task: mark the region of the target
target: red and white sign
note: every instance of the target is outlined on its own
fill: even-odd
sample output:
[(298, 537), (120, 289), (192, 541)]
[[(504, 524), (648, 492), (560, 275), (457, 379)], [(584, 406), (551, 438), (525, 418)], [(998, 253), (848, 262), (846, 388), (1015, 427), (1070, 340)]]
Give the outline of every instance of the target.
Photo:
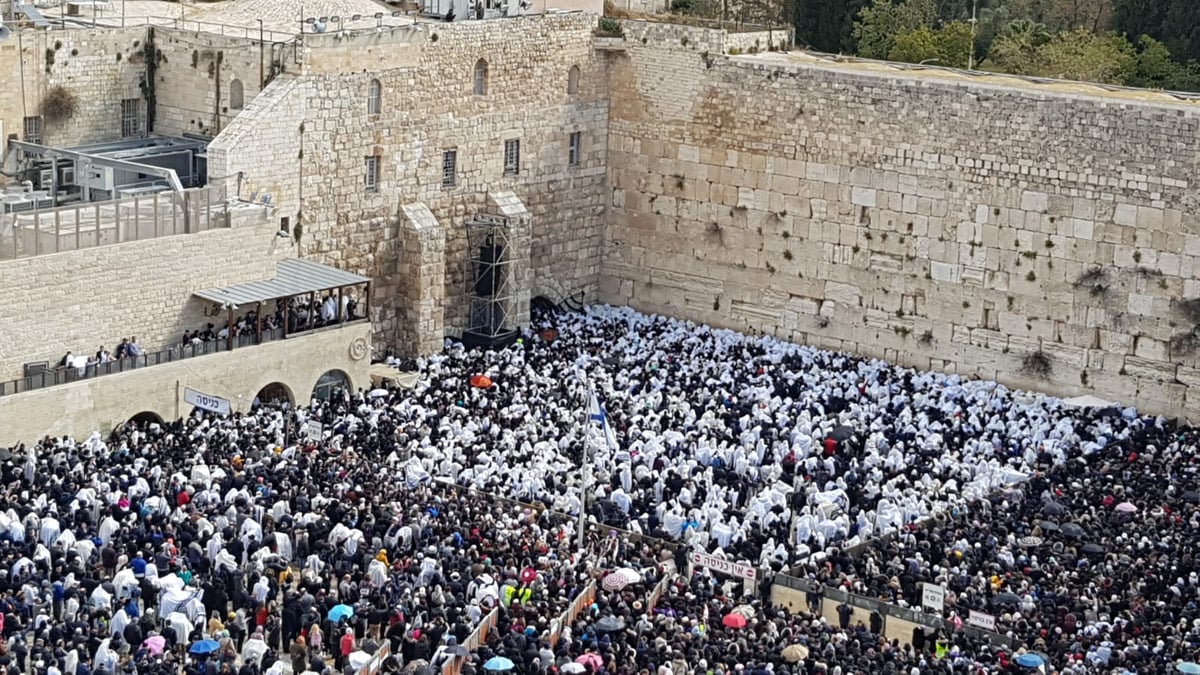
[(753, 581), (757, 579), (757, 570), (752, 566), (735, 562), (709, 554), (694, 552), (690, 555), (690, 560), (693, 565), (706, 568), (716, 572), (726, 574)]

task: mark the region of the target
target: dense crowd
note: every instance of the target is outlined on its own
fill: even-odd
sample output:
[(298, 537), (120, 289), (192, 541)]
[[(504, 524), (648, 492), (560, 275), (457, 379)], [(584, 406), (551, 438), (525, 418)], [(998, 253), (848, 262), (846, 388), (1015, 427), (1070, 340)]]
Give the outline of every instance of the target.
[(180, 341), (180, 347), (198, 346), (208, 342), (229, 339), (231, 327), (233, 337), (257, 335), (261, 326), (261, 331), (273, 331), (286, 325), (288, 334), (335, 324), (341, 321), (350, 321), (359, 318), (357, 299), (352, 293), (341, 294), (339, 307), (339, 295), (329, 292), (323, 297), (313, 297), (311, 303), (306, 295), (275, 301), (273, 310), (263, 312), (261, 318), (257, 309), (251, 309), (234, 317), (232, 323), (225, 319), (207, 323), (204, 327), (185, 331)]
[[(1121, 410), (1079, 410), (1042, 396), (1020, 396), (996, 386), (617, 309), (595, 308), (585, 313), (540, 318), (558, 329), (551, 340), (530, 331), (518, 345), (499, 351), (467, 350), (455, 344), (419, 363), (416, 389), (350, 393), (308, 406), (261, 409), (227, 418), (198, 415), (165, 425), (127, 426), (109, 438), (45, 439), (6, 453), (0, 496), (0, 556), (11, 570), (0, 585), (8, 663), (46, 675), (191, 670), (205, 675), (351, 668), (387, 639), (399, 664), (428, 664), (452, 653), (490, 609), (500, 606), (501, 624), (471, 661), (479, 668), (495, 657), (522, 672), (597, 670), (719, 673), (1006, 672), (1012, 656), (952, 633), (915, 648), (886, 643), (875, 626), (836, 625), (728, 591), (703, 575), (670, 587), (653, 614), (643, 611), (655, 580), (683, 568), (687, 550), (698, 549), (772, 571), (786, 570), (903, 604), (920, 605), (921, 582), (943, 583), (951, 627), (972, 609), (995, 613), (997, 630), (1079, 672), (1115, 672), (1134, 665), (1154, 672), (1195, 655), (1197, 493), (1193, 431)], [(622, 589), (600, 589), (594, 605), (552, 639), (551, 625), (588, 582), (628, 568), (643, 579)], [(590, 535), (587, 550), (576, 550), (576, 513), (629, 530), (632, 538)], [(590, 391), (603, 405), (602, 424), (587, 423)], [(302, 443), (309, 420), (323, 424), (322, 441)], [(844, 549), (889, 533), (854, 559)], [(744, 627), (723, 623), (738, 608), (749, 617)], [(521, 509), (497, 496), (537, 505)]]

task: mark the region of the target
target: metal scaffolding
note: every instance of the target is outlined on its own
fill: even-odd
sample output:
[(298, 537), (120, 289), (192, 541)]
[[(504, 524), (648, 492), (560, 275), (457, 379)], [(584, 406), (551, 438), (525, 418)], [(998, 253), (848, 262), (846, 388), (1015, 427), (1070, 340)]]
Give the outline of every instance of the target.
[(512, 324), (517, 296), (516, 272), (520, 267), (522, 251), (512, 245), (512, 232), (508, 219), (487, 215), (480, 215), (466, 223), (468, 250), (466, 276), (470, 310), (467, 327), (462, 341), (469, 346), (503, 346), (515, 341), (519, 329)]

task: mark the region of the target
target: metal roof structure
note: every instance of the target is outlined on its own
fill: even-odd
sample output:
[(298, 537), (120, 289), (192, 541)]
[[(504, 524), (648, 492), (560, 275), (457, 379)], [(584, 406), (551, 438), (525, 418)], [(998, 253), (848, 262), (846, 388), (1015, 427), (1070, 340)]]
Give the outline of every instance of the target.
[(227, 287), (207, 289), (194, 292), (195, 296), (212, 302), (236, 305), (246, 305), (370, 282), (370, 278), (311, 261), (292, 258), (277, 262), (276, 275), (273, 279), (245, 283)]

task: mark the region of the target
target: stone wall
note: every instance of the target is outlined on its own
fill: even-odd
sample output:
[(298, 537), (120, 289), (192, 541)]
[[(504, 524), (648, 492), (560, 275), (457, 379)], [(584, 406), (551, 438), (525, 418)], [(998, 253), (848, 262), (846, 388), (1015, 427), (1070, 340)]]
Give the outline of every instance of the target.
[[(278, 79), (216, 139), (210, 152), (210, 172), (218, 177), (241, 173), (244, 185), (269, 185), (282, 214), (301, 212), (303, 255), (374, 277), (373, 317), (382, 344), (396, 343), (400, 305), (409, 301), (401, 295), (399, 208), (422, 202), (445, 229), (446, 331), (457, 335), (465, 324), (466, 256), (464, 220), (486, 208), (488, 191), (512, 191), (524, 202), (532, 217), (533, 292), (583, 292), (590, 300), (596, 299), (604, 212), (608, 99), (604, 63), (592, 50), (593, 14), (562, 14), (480, 22), (471, 21), (337, 35), (304, 36), (304, 72), (286, 85)], [(521, 140), (521, 163), (518, 176), (504, 176), (504, 141)], [(443, 151), (457, 150), (456, 185), (442, 186)], [(473, 68), (481, 57), (488, 62), (487, 94), (473, 95)], [(368, 192), (363, 181), (366, 157), (379, 157), (379, 189)], [(568, 167), (568, 138), (575, 130), (582, 134), (580, 165)], [(367, 92), (372, 80), (379, 80), (382, 93), (380, 114), (368, 113)], [(567, 94), (570, 67), (580, 67), (579, 92)], [(260, 101), (278, 88), (278, 104)], [(289, 138), (260, 138), (265, 133)]]
[(1190, 106), (1089, 96), (1033, 85), (1022, 88), (840, 66), (798, 65), (782, 55), (727, 58), (682, 28), (674, 36), (659, 27), (649, 40), (628, 39), (626, 52), (610, 56), (610, 214), (601, 287), (602, 300), (805, 343), (1062, 394), (1090, 393), (1169, 413), (1196, 413), (1200, 378), (1190, 333), (1200, 317), (1178, 301), (1200, 296), (1194, 265), (1200, 250), (1200, 214), (1192, 182), (1200, 156), (1200, 113)]
[[(263, 79), (271, 74), (271, 42), (260, 45), (257, 39), (185, 31), (156, 27), (154, 31), (154, 46), (157, 51), (155, 94), (156, 103), (155, 132), (168, 135), (195, 133), (215, 136), (248, 106), (260, 90), (260, 73)], [(234, 107), (231, 94), (236, 82), (242, 87), (242, 108)]]
[(101, 345), (114, 349), (122, 337), (136, 336), (146, 351), (156, 351), (177, 343), (184, 332), (224, 319), (204, 316), (206, 304), (192, 297), (195, 290), (274, 277), (276, 261), (292, 252), (288, 242), (275, 236), (274, 219), (260, 218), (255, 222), (232, 227), (0, 262), (0, 303), (9, 308), (0, 335), (0, 377), (11, 380), (22, 376), (22, 363), (45, 360), (55, 363), (69, 350), (77, 354), (94, 354)]
[[(146, 30), (143, 26), (122, 29), (104, 28), (45, 31), (30, 29), (15, 31), (12, 37), (0, 44), (0, 82), (4, 83), (0, 103), (0, 131), (5, 139), (11, 133), (23, 138), (23, 118), (41, 115), (42, 102), (48, 90), (61, 85), (76, 95), (76, 110), (70, 118), (57, 122), (45, 121), (43, 141), (48, 144), (66, 146), (112, 140), (121, 137), (122, 99), (143, 99), (139, 84), (145, 72), (144, 43)], [(139, 104), (144, 131), (145, 101)]]
[(349, 345), (359, 338), (370, 340), (370, 326), (364, 322), (305, 334), (281, 340), (95, 378), (0, 398), (0, 446), (32, 441), (47, 435), (66, 435), (83, 439), (95, 430), (106, 431), (140, 413), (149, 412), (169, 421), (191, 413), (192, 407), (182, 400), (184, 387), (229, 400), (235, 411), (247, 411), (259, 391), (275, 381), (284, 385), (296, 403), (308, 404), (316, 381), (327, 371), (339, 369), (349, 377), (351, 388), (369, 388), (369, 358), (353, 359)]

